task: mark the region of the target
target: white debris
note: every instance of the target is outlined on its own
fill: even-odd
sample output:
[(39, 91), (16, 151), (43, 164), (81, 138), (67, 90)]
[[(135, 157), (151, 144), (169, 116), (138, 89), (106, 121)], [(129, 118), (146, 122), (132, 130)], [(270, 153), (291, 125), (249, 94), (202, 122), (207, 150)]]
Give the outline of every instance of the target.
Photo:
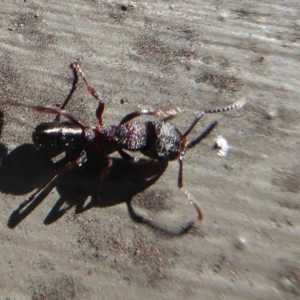
[(230, 147), (225, 139), (225, 138), (220, 135), (214, 139), (215, 144), (214, 145), (214, 149), (217, 149), (217, 155), (221, 157), (221, 156), (225, 156), (227, 155), (230, 148)]

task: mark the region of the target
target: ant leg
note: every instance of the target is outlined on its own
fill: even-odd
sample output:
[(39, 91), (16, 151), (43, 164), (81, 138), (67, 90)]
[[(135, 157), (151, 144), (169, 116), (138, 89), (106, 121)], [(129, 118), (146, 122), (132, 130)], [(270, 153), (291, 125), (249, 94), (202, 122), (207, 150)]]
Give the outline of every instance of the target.
[(166, 111), (165, 112), (161, 110), (154, 111), (148, 110), (135, 111), (127, 115), (120, 121), (119, 125), (125, 124), (126, 123), (137, 117), (144, 115), (149, 115), (159, 117), (166, 117), (162, 120), (165, 121), (176, 116), (180, 111), (177, 108), (176, 110), (172, 110)]
[(87, 87), (87, 89), (92, 96), (98, 101), (99, 101), (98, 107), (96, 110), (96, 116), (98, 120), (100, 126), (102, 127), (103, 125), (102, 115), (104, 110), (104, 102), (99, 92), (98, 92), (90, 85), (80, 67), (78, 62), (76, 61), (75, 60), (72, 64), (72, 65), (78, 76), (78, 74), (81, 76)]
[(82, 151), (80, 155), (75, 161), (69, 162), (57, 169), (51, 177), (44, 185), (39, 188), (25, 200), (19, 205), (19, 209), (21, 210), (22, 209), (34, 200), (38, 194), (42, 191), (49, 185), (59, 176), (71, 170), (77, 166), (81, 166), (82, 164), (86, 162), (87, 158), (86, 152)]
[(50, 114), (60, 115), (65, 117), (67, 118), (73, 123), (79, 127), (84, 131), (86, 128), (79, 120), (70, 113), (64, 110), (57, 109), (49, 107), (43, 106), (34, 106), (17, 103), (12, 103), (11, 105), (15, 106), (28, 108), (40, 112)]
[(183, 193), (190, 202), (190, 204), (192, 204), (195, 208), (198, 214), (198, 220), (201, 221), (203, 220), (203, 214), (200, 208), (196, 202), (196, 201), (192, 195), (191, 193), (190, 193), (186, 190), (184, 190)]
[[(185, 190), (183, 193), (187, 198), (190, 202), (195, 208), (198, 214), (198, 220), (202, 222), (203, 216), (202, 212), (200, 208), (196, 202), (196, 201), (189, 192)], [(182, 175), (183, 173), (183, 159), (184, 153), (181, 153), (179, 159), (178, 158), (179, 163), (179, 167), (178, 184), (178, 188), (181, 189), (183, 185)]]
[(184, 152), (182, 152), (179, 157), (178, 159), (179, 165), (178, 183), (178, 188), (181, 189), (183, 185), (183, 160)]
[[(76, 71), (82, 78), (86, 85), (89, 92), (95, 99), (99, 101), (99, 103), (98, 107), (96, 111), (96, 116), (98, 120), (100, 126), (103, 126), (102, 113), (103, 115), (104, 107), (104, 102), (99, 92), (98, 92), (90, 85), (80, 67), (77, 61), (73, 61), (73, 67)], [(157, 111), (153, 111), (144, 110), (140, 111), (136, 111), (127, 115), (123, 118), (119, 124), (120, 125), (126, 123), (135, 118), (142, 115), (149, 115), (161, 117), (162, 116), (166, 117), (168, 119), (178, 114), (178, 110), (171, 110), (166, 112), (160, 111), (162, 110)]]
[[(179, 166), (178, 183), (178, 187), (181, 188), (182, 188), (183, 184), (183, 162), (184, 152), (181, 152), (179, 158), (178, 157)], [(182, 136), (184, 140), (193, 129), (198, 122), (204, 115), (205, 113), (203, 112), (198, 115), (190, 126), (184, 134)]]

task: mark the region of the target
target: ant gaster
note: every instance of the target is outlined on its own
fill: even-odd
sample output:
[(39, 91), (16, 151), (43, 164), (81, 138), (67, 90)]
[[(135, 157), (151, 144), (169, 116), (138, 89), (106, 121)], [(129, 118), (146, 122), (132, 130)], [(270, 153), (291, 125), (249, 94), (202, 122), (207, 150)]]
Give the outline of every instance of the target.
[[(227, 107), (215, 109), (205, 110), (198, 114), (187, 130), (183, 133), (167, 121), (175, 116), (179, 112), (175, 110), (164, 112), (160, 110), (155, 111), (147, 110), (135, 111), (125, 116), (118, 125), (105, 126), (102, 119), (102, 115), (104, 110), (104, 102), (99, 93), (89, 84), (78, 63), (75, 60), (71, 65), (74, 72), (74, 78), (73, 87), (64, 103), (59, 109), (50, 107), (25, 105), (17, 103), (13, 105), (29, 108), (39, 112), (56, 115), (55, 121), (41, 124), (36, 127), (32, 136), (35, 146), (39, 149), (43, 149), (53, 156), (65, 152), (67, 156), (71, 151), (77, 153), (77, 158), (67, 162), (57, 169), (49, 180), (24, 201), (20, 205), (20, 210), (34, 200), (37, 195), (57, 177), (86, 162), (88, 152), (94, 149), (99, 150), (104, 157), (111, 153), (118, 151), (122, 158), (133, 163), (138, 160), (128, 154), (125, 150), (134, 152), (138, 151), (150, 158), (165, 161), (179, 160), (179, 171), (177, 184), (180, 189), (183, 185), (183, 159), (186, 149), (194, 146), (187, 143), (187, 137), (202, 117), (206, 114), (216, 113), (234, 110), (240, 108), (244, 103), (244, 101), (239, 101)], [(96, 116), (98, 120), (98, 125), (92, 127), (84, 125), (71, 114), (63, 109), (71, 97), (77, 86), (79, 76), (81, 76), (86, 85), (89, 92), (98, 102), (98, 106), (96, 110)], [(130, 122), (134, 119), (142, 115), (146, 115), (158, 117), (163, 117), (163, 119), (140, 122)], [(202, 212), (189, 193), (185, 192), (191, 203), (196, 208), (198, 215), (198, 219), (202, 220)], [(106, 175), (111, 164), (108, 163), (105, 169), (102, 173), (102, 177)], [(69, 122), (59, 122), (60, 116), (67, 118)]]

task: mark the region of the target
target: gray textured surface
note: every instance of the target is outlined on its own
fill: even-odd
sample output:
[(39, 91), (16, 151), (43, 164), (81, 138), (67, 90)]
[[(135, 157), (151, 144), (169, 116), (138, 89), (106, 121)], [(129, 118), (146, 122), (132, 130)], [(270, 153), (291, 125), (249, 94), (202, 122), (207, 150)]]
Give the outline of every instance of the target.
[[(74, 206), (48, 225), (44, 224), (59, 198), (71, 205), (73, 200), (83, 200), (89, 195), (94, 177), (75, 173), (68, 176), (55, 188), (20, 222), (11, 230), (6, 224), (18, 205), (52, 166), (25, 143), (31, 143), (31, 133), (35, 126), (51, 117), (23, 109), (1, 105), (4, 116), (1, 141), (8, 149), (8, 156), (0, 171), (1, 206), (0, 245), (1, 259), (0, 282), (1, 298), (18, 299), (222, 299), (294, 299), (300, 297), (300, 230), (299, 215), (300, 203), (299, 124), (300, 34), (299, 1), (293, 1), (203, 1), (138, 1), (132, 2), (98, 1), (6, 1), (0, 4), (0, 102), (18, 102), (54, 106), (66, 97), (72, 81), (72, 73), (68, 66), (72, 60), (77, 59), (94, 87), (102, 93), (106, 102), (105, 123), (116, 124), (123, 115), (138, 108), (165, 109), (180, 107), (184, 112), (172, 122), (183, 131), (201, 109), (224, 106), (242, 97), (247, 98), (247, 105), (240, 111), (206, 117), (194, 131), (194, 137), (215, 119), (219, 121), (218, 127), (202, 144), (187, 153), (184, 165), (184, 185), (198, 201), (204, 213), (204, 223), (199, 223), (186, 235), (173, 238), (148, 226), (134, 223), (128, 216), (124, 198), (133, 196), (133, 206), (144, 215), (150, 217), (160, 226), (170, 230), (196, 218), (196, 213), (176, 187), (178, 167), (176, 162), (157, 167), (158, 181), (138, 194), (130, 190), (130, 185), (151, 174), (154, 168), (133, 169), (118, 161), (113, 174), (102, 185), (101, 197), (109, 207), (96, 207), (77, 215)], [(81, 84), (68, 109), (86, 124), (96, 124), (94, 114), (96, 103)], [(228, 157), (220, 158), (211, 150), (214, 136), (222, 134), (233, 147)], [(1, 144), (1, 157), (6, 152)]]

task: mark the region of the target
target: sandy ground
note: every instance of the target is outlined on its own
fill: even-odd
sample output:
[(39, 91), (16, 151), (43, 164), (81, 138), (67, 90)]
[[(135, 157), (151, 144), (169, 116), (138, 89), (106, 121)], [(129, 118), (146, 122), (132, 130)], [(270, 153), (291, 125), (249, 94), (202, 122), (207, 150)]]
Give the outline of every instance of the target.
[[(300, 108), (299, 104), (300, 56), (300, 6), (298, 0), (290, 1), (140, 1), (15, 1), (3, 0), (0, 9), (0, 83), (2, 135), (1, 139), (0, 196), (1, 200), (0, 251), (0, 299), (142, 299), (300, 299), (300, 163)], [(36, 125), (51, 120), (51, 116), (7, 105), (12, 102), (56, 106), (64, 100), (70, 89), (73, 77), (69, 64), (74, 59), (78, 60), (93, 86), (102, 93), (106, 106), (103, 120), (108, 124), (115, 124), (126, 114), (137, 109), (159, 109), (182, 108), (182, 114), (171, 122), (184, 132), (198, 112), (204, 109), (225, 106), (241, 98), (247, 99), (246, 107), (235, 112), (206, 116), (194, 130), (192, 136), (197, 136), (216, 119), (219, 124), (205, 140), (187, 153), (184, 164), (184, 187), (196, 198), (204, 213), (203, 223), (197, 222), (197, 214), (176, 186), (178, 167), (176, 162), (167, 163), (149, 162), (131, 166), (114, 154), (111, 172), (100, 185), (96, 178), (100, 162), (97, 158), (81, 169), (62, 176), (21, 214), (16, 208), (37, 186), (42, 184), (52, 171), (53, 163), (32, 146), (31, 134)], [(96, 124), (95, 111), (97, 104), (81, 83), (67, 108), (85, 124)], [(228, 156), (221, 158), (212, 149), (214, 137), (223, 135), (232, 147)], [(131, 199), (134, 209), (146, 218), (144, 223), (136, 223), (130, 217), (125, 203)], [(181, 228), (192, 221), (196, 222), (189, 232), (179, 235)], [(92, 201), (96, 192), (99, 200), (97, 205)]]

